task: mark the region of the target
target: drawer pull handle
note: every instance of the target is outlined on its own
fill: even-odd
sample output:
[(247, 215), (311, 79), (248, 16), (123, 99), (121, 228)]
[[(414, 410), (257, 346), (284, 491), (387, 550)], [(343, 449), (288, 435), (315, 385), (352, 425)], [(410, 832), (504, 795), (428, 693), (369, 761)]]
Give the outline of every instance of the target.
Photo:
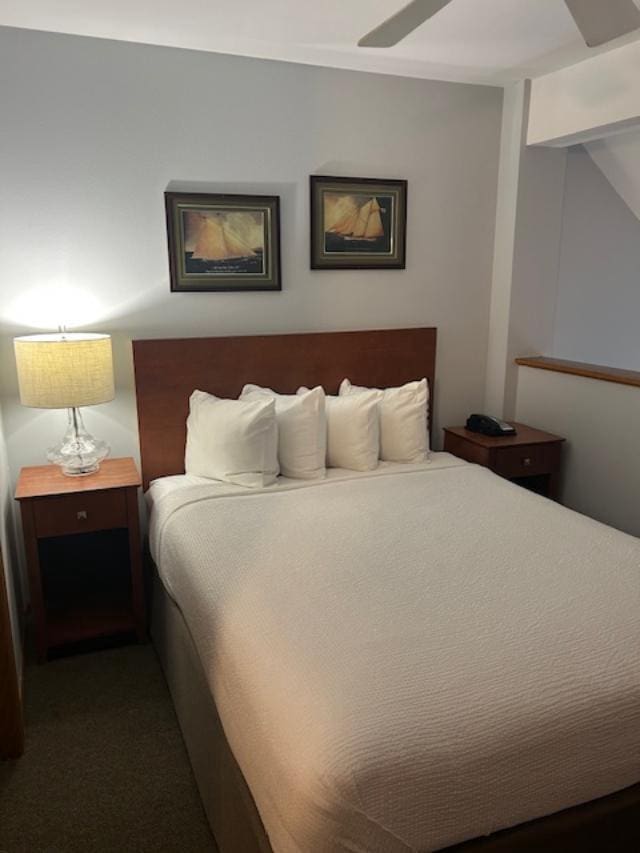
[(526, 457), (522, 459), (522, 463), (524, 467), (530, 467), (532, 462), (531, 458), (530, 457)]
[(88, 516), (87, 512), (86, 510), (82, 510), (77, 512), (77, 520), (87, 520)]

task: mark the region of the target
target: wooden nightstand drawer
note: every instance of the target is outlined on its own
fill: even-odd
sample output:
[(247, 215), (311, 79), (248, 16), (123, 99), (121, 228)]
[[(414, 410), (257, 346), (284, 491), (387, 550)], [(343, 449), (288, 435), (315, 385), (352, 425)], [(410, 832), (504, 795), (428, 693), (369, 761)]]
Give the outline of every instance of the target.
[(34, 499), (34, 513), (36, 533), (38, 538), (88, 532), (128, 526), (127, 518), (126, 497), (124, 491), (120, 489), (69, 494)]
[(560, 445), (524, 445), (495, 450), (490, 467), (497, 473), (507, 478), (533, 476), (547, 474), (554, 470), (559, 463), (560, 455)]

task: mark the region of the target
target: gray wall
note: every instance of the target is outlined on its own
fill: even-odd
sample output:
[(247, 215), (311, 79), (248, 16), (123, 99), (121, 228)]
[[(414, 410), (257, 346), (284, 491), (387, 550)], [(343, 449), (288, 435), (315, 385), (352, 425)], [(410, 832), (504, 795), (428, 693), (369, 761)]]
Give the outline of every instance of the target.
[(597, 363), (640, 371), (640, 337), (638, 330), (640, 315), (640, 222), (612, 186), (582, 146), (568, 150), (555, 326), (552, 354), (560, 358)]
[[(458, 422), (483, 401), (502, 95), (500, 89), (396, 78), (172, 49), (7, 29), (0, 31), (0, 79), (11, 82), (0, 89), (2, 191), (0, 195), (1, 323), (6, 436), (14, 475), (20, 465), (37, 463), (64, 428), (62, 413), (22, 409), (17, 402), (11, 335), (65, 323), (71, 327), (112, 332), (116, 347), (117, 399), (86, 413), (87, 427), (111, 442), (115, 454), (138, 452), (130, 348), (130, 338), (431, 325), (439, 327), (437, 425)], [(282, 198), (283, 293), (169, 294), (163, 197), (165, 188), (275, 193)], [(308, 258), (308, 176), (312, 173), (408, 178), (408, 246), (406, 271), (310, 272)]]

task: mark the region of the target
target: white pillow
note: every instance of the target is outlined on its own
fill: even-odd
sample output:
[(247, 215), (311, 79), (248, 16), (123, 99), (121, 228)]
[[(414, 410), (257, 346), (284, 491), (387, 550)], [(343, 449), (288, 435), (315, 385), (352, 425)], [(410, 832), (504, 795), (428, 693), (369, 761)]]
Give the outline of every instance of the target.
[(358, 395), (365, 392), (376, 393), (380, 406), (380, 458), (387, 461), (407, 463), (424, 461), (428, 458), (429, 442), (427, 423), (428, 403), (428, 387), (426, 379), (406, 383), (400, 387), (381, 389), (370, 389), (353, 385), (345, 378), (340, 386), (339, 392), (341, 396)]
[(185, 456), (185, 469), (186, 473), (220, 480), (252, 488), (264, 487), (274, 483), (278, 472), (277, 447), (277, 424), (275, 414), (275, 402), (272, 398), (249, 401), (222, 399), (196, 389), (190, 397), (190, 411), (187, 421), (187, 436)]
[(313, 479), (325, 477), (326, 444), (327, 432), (324, 390), (319, 386), (301, 395), (281, 395), (268, 388), (246, 384), (240, 396), (240, 400), (256, 400), (273, 399), (275, 403), (275, 411), (278, 428), (278, 452), (280, 471), (284, 476), (297, 479)]
[[(378, 466), (379, 446), (379, 430), (378, 393), (373, 392), (347, 396), (325, 396), (327, 427), (327, 467), (340, 468), (359, 471), (373, 470)], [(307, 393), (307, 388), (299, 388), (298, 395)]]

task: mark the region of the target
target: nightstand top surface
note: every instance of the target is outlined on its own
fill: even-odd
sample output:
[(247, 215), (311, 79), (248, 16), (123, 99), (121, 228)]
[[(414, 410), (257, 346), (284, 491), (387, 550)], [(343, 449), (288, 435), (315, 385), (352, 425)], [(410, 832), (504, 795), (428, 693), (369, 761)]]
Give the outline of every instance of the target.
[(16, 489), (15, 499), (20, 500), (38, 497), (94, 491), (117, 488), (136, 487), (141, 485), (141, 478), (133, 458), (121, 458), (107, 459), (102, 462), (98, 472), (84, 476), (65, 476), (57, 465), (29, 466), (21, 469)]
[(517, 422), (509, 422), (516, 428), (517, 434), (497, 437), (488, 436), (473, 432), (463, 427), (445, 427), (444, 431), (460, 437), (479, 446), (491, 448), (500, 447), (511, 447), (524, 445), (553, 443), (566, 441), (562, 437), (539, 430)]

